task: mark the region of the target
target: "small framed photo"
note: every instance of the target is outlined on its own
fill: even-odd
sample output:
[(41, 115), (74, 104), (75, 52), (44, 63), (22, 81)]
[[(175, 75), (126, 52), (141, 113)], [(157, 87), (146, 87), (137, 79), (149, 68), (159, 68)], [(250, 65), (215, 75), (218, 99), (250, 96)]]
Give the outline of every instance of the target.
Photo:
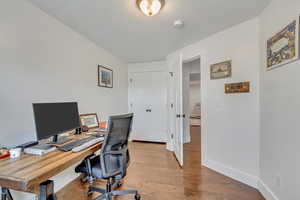
[(210, 72), (211, 73), (210, 76), (211, 80), (220, 79), (231, 77), (232, 73), (231, 67), (232, 65), (232, 61), (230, 60), (228, 61), (222, 62), (211, 65)]
[(100, 65), (98, 65), (98, 86), (100, 87), (113, 88), (113, 70)]
[(90, 114), (82, 114), (81, 113), (80, 118), (81, 128), (82, 126), (86, 126), (90, 129), (97, 128), (99, 128), (99, 122), (98, 117), (96, 113), (92, 113)]

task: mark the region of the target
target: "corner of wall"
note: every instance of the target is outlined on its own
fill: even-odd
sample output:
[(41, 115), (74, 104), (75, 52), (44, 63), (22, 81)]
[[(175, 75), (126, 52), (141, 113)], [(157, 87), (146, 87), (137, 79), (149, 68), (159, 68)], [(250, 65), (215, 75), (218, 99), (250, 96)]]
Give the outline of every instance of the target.
[(279, 200), (279, 199), (266, 184), (260, 179), (258, 181), (258, 189), (264, 197), (267, 200)]
[(255, 188), (258, 189), (258, 178), (252, 175), (234, 168), (230, 167), (216, 161), (211, 160), (209, 159), (205, 159), (205, 160), (203, 163), (204, 166), (215, 171), (231, 178), (238, 181)]

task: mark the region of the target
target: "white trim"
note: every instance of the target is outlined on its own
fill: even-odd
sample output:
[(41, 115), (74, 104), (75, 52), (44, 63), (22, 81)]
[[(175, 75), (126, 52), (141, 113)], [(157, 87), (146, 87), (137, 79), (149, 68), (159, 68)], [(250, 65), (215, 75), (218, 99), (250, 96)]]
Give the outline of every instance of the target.
[(231, 178), (241, 182), (257, 189), (258, 187), (258, 178), (252, 175), (245, 172), (241, 171), (237, 169), (232, 168), (221, 163), (211, 160), (207, 159), (209, 160), (205, 160), (205, 163), (203, 163), (204, 166)]
[(198, 59), (202, 59), (201, 58), (200, 54), (192, 57), (190, 57), (188, 58), (183, 60), (183, 63), (188, 63), (194, 61)]
[(279, 200), (279, 199), (266, 184), (260, 179), (258, 181), (258, 188), (259, 190), (266, 200)]

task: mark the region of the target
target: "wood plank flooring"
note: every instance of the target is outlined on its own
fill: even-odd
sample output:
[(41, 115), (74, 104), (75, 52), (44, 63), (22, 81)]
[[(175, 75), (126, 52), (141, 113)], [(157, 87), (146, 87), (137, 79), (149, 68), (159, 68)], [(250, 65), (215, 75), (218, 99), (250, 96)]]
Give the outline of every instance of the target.
[[(130, 144), (130, 148), (132, 161), (123, 185), (121, 189), (136, 189), (142, 194), (142, 200), (264, 200), (257, 190), (248, 186), (231, 179), (213, 171), (201, 166), (200, 141), (200, 131), (199, 127), (191, 127), (192, 142), (184, 146), (185, 156), (185, 166), (182, 170), (177, 163), (172, 153), (165, 149), (165, 145), (159, 144), (139, 143), (135, 142)], [(78, 178), (57, 193), (58, 200), (89, 200), (96, 196), (90, 197), (86, 196), (87, 185), (81, 183)], [(105, 181), (99, 181), (93, 185), (105, 188)], [(133, 199), (131, 196), (114, 198), (117, 200)]]

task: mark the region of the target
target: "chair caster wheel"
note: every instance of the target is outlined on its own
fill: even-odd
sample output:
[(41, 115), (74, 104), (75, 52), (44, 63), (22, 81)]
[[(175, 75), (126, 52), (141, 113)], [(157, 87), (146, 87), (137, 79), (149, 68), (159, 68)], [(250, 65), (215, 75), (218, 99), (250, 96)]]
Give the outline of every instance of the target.
[(135, 200), (140, 200), (141, 198), (142, 197), (138, 194), (135, 195)]
[(118, 188), (122, 186), (122, 183), (120, 181), (117, 185)]
[(94, 191), (93, 191), (90, 189), (88, 189), (87, 194), (89, 196), (93, 195)]

